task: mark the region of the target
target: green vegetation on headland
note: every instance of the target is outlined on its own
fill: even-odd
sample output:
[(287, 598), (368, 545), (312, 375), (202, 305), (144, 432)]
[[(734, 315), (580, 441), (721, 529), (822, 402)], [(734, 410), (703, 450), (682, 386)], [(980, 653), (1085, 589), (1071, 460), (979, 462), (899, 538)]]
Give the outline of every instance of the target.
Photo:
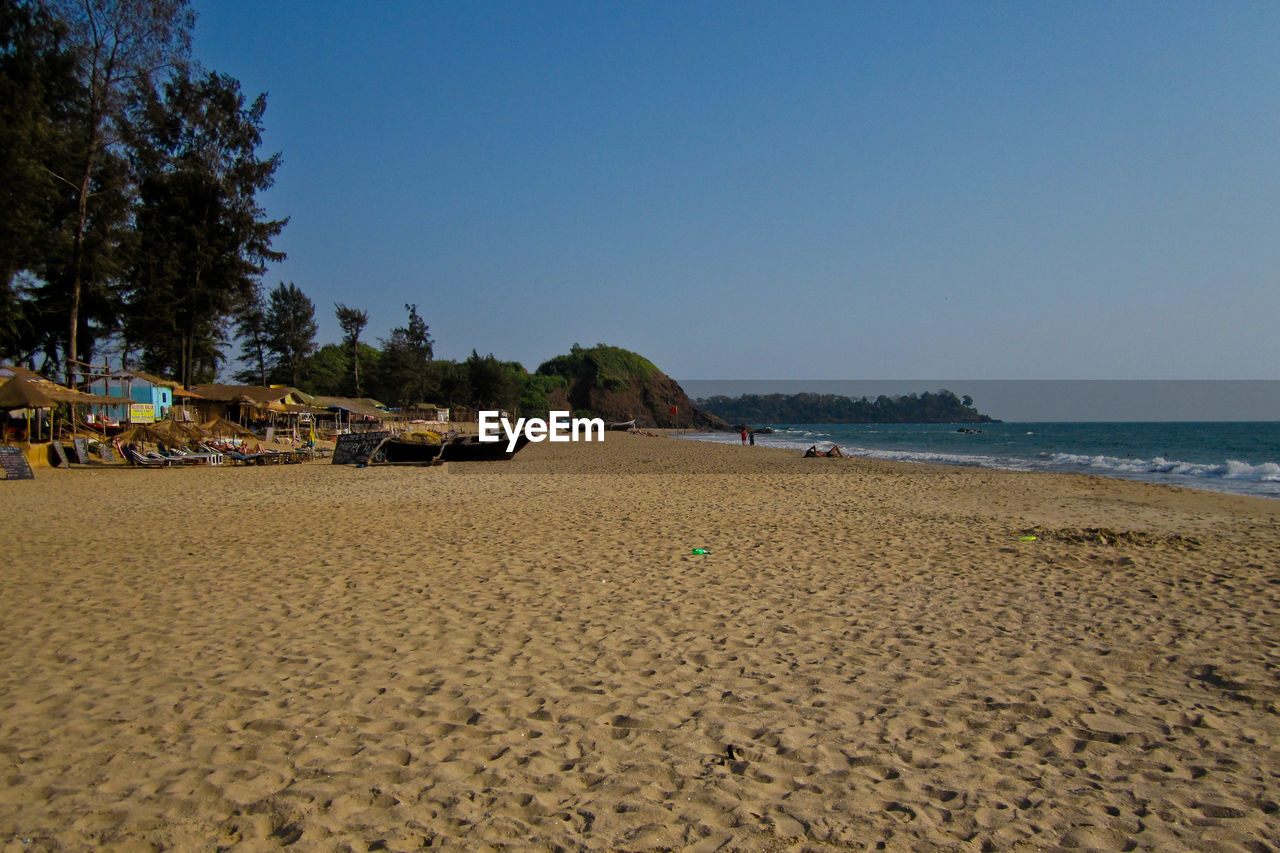
[(555, 357), (543, 363), (538, 369), (538, 374), (564, 377), (568, 379), (591, 379), (599, 386), (617, 391), (627, 390), (632, 383), (647, 381), (662, 373), (653, 363), (633, 352), (601, 343), (590, 349), (583, 348), (576, 343), (572, 346), (569, 354)]
[(973, 408), (972, 401), (967, 395), (963, 399), (943, 388), (937, 392), (890, 397), (883, 395), (873, 399), (867, 397), (855, 398), (830, 394), (801, 393), (792, 395), (774, 394), (764, 395), (750, 394), (732, 398), (721, 395), (694, 400), (695, 405), (732, 423), (768, 424), (871, 423), (993, 423), (998, 422)]
[(555, 408), (599, 416), (614, 422), (634, 421), (641, 427), (724, 429), (728, 427), (723, 421), (696, 408), (680, 386), (647, 359), (633, 352), (603, 343), (589, 349), (574, 344), (569, 354), (553, 358), (542, 364), (533, 379), (561, 380), (564, 384), (547, 395), (546, 400)]

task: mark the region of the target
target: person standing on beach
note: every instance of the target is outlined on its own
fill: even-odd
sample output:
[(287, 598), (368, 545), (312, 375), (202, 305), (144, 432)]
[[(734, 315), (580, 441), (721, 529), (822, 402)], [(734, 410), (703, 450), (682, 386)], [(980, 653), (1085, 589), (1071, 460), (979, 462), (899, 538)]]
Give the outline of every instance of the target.
[(755, 440), (755, 433), (753, 429), (749, 435), (749, 442), (750, 446), (754, 447), (756, 443)]
[(741, 441), (744, 446), (747, 444), (748, 436), (748, 429), (744, 426), (741, 432)]

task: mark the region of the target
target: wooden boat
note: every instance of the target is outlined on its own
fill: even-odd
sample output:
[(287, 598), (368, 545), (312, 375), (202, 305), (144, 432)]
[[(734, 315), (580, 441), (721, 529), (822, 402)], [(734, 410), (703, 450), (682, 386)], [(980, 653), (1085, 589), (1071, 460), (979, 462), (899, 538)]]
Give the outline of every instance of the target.
[(477, 436), (469, 435), (456, 437), (443, 445), (440, 454), (441, 461), (502, 461), (509, 460), (529, 443), (528, 437), (522, 433), (517, 439), (514, 449), (508, 451), (508, 442), (505, 437), (495, 442), (481, 442)]
[(382, 441), (371, 455), (368, 464), (377, 465), (428, 465), (439, 464), (442, 445), (393, 437)]
[(477, 435), (459, 436), (441, 441), (429, 440), (414, 434), (397, 436), (382, 432), (341, 435), (332, 460), (332, 464), (380, 465), (413, 465), (422, 466), (437, 465), (447, 461), (502, 461), (510, 459), (530, 441), (526, 435), (520, 434), (513, 450), (508, 451), (506, 438), (493, 442), (480, 442)]
[(636, 428), (636, 419), (632, 419), (624, 422), (614, 422), (606, 423), (605, 429), (609, 431), (627, 431)]

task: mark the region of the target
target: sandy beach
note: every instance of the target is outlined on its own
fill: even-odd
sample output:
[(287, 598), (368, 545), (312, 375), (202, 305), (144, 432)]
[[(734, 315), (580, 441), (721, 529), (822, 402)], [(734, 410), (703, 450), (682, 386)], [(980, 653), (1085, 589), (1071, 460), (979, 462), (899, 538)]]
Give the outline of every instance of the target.
[(39, 470), (34, 481), (0, 482), (0, 602), (0, 850), (23, 850), (880, 850), (1280, 850), (1280, 502), (1096, 478), (894, 464), (610, 433), (605, 444), (531, 445), (509, 463), (359, 469), (326, 464), (166, 470)]

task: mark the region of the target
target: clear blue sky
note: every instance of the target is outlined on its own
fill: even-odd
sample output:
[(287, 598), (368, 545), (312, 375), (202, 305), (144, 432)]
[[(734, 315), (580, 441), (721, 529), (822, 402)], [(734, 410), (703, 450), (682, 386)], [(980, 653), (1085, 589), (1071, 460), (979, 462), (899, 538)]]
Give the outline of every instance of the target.
[(334, 302), (368, 310), (370, 342), (405, 322), (404, 303), (417, 303), (444, 358), (464, 358), (472, 348), (534, 367), (574, 344), (612, 343), (643, 353), (676, 379), (965, 377), (976, 379), (1280, 379), (1280, 2), (608, 2), (378, 2), (197, 0), (196, 59), (241, 81), (248, 95), (268, 92), (266, 151), (284, 154), (276, 185), (264, 198), (271, 216), (292, 218), (278, 244), (290, 257), (270, 270), (264, 284), (293, 281), (316, 302), (321, 342), (338, 341)]

